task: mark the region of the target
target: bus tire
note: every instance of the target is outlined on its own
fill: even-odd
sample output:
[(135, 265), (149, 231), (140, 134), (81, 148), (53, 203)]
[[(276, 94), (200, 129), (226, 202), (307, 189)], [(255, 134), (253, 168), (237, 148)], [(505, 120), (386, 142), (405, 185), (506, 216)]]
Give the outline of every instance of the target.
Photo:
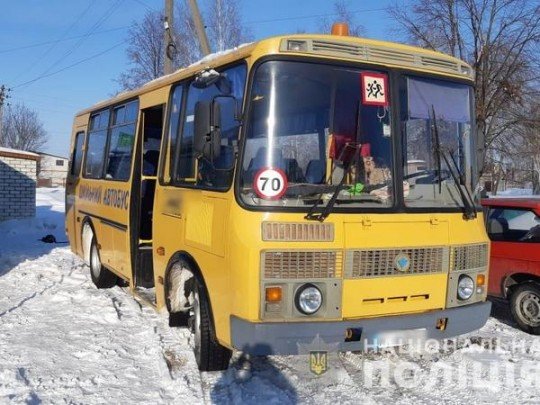
[(540, 286), (532, 282), (528, 282), (519, 285), (513, 289), (510, 299), (510, 305), (513, 318), (516, 322), (522, 331), (535, 335), (540, 335)]
[(200, 371), (219, 371), (228, 369), (232, 351), (218, 343), (216, 338), (209, 301), (204, 288), (197, 279), (195, 289), (193, 311), (193, 322), (192, 326), (194, 337), (194, 351), (198, 367)]
[(98, 289), (110, 288), (116, 285), (118, 277), (113, 273), (102, 265), (99, 254), (99, 251), (95, 237), (93, 237), (90, 248), (90, 272), (92, 281)]

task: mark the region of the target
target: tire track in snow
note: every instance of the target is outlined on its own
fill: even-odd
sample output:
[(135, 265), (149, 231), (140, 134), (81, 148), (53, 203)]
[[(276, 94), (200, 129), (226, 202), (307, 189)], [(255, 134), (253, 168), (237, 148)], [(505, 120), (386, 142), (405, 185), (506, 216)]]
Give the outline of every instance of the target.
[[(4, 311), (0, 313), (0, 318), (8, 314), (21, 308), (29, 301), (39, 296), (41, 296), (46, 292), (56, 286), (63, 284), (66, 274), (61, 274), (59, 280), (53, 282), (37, 292), (35, 292), (19, 301), (18, 303)], [(32, 265), (39, 264), (44, 262), (44, 260), (40, 258), (29, 262), (25, 265)], [(73, 272), (79, 267), (70, 267), (70, 270), (66, 277), (72, 276)], [(61, 262), (67, 262), (70, 261), (66, 258), (62, 258)], [(61, 266), (56, 265), (57, 269), (61, 271)], [(74, 263), (73, 258), (70, 262)]]

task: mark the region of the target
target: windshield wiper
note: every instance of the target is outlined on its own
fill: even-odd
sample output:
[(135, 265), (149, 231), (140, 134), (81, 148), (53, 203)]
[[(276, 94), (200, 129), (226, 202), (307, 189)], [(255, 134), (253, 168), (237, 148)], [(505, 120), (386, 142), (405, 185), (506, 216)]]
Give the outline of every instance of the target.
[(349, 157), (349, 152), (345, 153), (347, 148), (352, 148), (354, 149), (352, 157), (348, 163), (343, 165), (343, 175), (339, 183), (333, 187), (333, 192), (330, 199), (324, 208), (320, 213), (315, 213), (315, 211), (318, 207), (323, 193), (321, 193), (319, 197), (312, 206), (304, 218), (307, 220), (315, 220), (322, 222), (329, 216), (330, 212), (337, 200), (339, 194), (343, 187), (349, 168), (355, 163), (358, 156), (358, 145), (355, 143), (347, 143), (344, 147), (340, 155), (341, 157), (340, 161), (344, 162), (343, 157)]
[[(440, 158), (442, 157), (447, 166), (450, 173), (457, 187), (465, 209), (464, 218), (468, 220), (475, 219), (477, 216), (477, 212), (474, 203), (474, 201), (466, 187), (461, 185), (460, 178), (454, 171), (454, 168), (459, 174), (460, 171), (453, 157), (449, 160), (440, 144), (437, 121), (434, 107), (432, 105), (432, 121), (438, 161), (439, 181), (439, 195), (441, 192), (441, 184), (440, 175), (441, 171), (440, 166)], [(451, 159), (453, 165), (449, 164)], [(465, 188), (465, 191), (462, 189)]]

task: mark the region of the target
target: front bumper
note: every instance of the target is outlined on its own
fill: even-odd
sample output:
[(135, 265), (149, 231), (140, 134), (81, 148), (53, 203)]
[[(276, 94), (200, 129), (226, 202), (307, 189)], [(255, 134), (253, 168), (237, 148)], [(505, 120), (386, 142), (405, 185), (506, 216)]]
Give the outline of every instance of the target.
[[(311, 350), (340, 351), (360, 351), (369, 348), (395, 346), (409, 343), (413, 340), (444, 339), (467, 333), (479, 329), (486, 323), (491, 311), (491, 302), (484, 302), (461, 307), (418, 314), (403, 315), (344, 321), (318, 322), (277, 322), (253, 323), (231, 315), (231, 341), (234, 348), (253, 355), (268, 355), (277, 354), (286, 355), (307, 353)], [(359, 340), (346, 342), (345, 335), (348, 328), (360, 332)], [(441, 319), (447, 319), (445, 330), (437, 329), (436, 324)]]

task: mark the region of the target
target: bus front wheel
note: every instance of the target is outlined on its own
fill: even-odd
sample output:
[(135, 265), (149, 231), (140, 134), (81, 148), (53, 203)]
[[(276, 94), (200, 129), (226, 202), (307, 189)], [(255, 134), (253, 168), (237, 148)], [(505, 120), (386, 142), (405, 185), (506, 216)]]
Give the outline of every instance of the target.
[(94, 236), (91, 243), (90, 252), (90, 268), (91, 278), (93, 282), (97, 288), (110, 288), (116, 285), (117, 281), (117, 276), (109, 270), (104, 267), (101, 262), (99, 254), (99, 251), (95, 237)]
[(200, 371), (217, 371), (224, 370), (228, 368), (232, 352), (231, 350), (219, 344), (215, 336), (211, 314), (210, 305), (203, 286), (197, 279), (194, 294), (192, 312), (190, 321), (194, 339), (194, 351), (197, 363)]

